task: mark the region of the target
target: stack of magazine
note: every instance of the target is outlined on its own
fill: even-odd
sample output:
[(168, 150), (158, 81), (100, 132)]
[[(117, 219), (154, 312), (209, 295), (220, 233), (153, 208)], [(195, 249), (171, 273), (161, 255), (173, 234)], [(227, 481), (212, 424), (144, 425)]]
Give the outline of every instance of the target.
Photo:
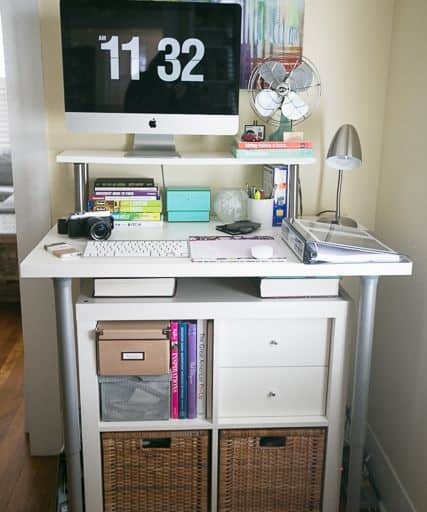
[(282, 226), (282, 238), (303, 263), (343, 263), (398, 262), (402, 260), (402, 256), (381, 242), (365, 230), (329, 223), (298, 219), (284, 219)]

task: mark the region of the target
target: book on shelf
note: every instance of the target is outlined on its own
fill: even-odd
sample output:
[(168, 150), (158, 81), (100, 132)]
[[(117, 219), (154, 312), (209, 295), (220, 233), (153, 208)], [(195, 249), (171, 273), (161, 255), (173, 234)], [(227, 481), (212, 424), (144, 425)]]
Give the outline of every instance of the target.
[(179, 405), (178, 374), (178, 365), (179, 367), (178, 358), (178, 321), (171, 321), (170, 326), (170, 354), (171, 376), (170, 392), (171, 416), (172, 419), (178, 419), (179, 415)]
[(128, 213), (135, 212), (139, 212), (160, 213), (162, 209), (162, 205), (160, 200), (144, 201), (143, 202), (137, 201), (126, 201), (106, 200), (92, 197), (89, 201), (89, 206), (92, 211), (99, 211), (122, 212)]
[(128, 199), (133, 197), (141, 199), (146, 198), (154, 199), (158, 198), (158, 192), (157, 187), (150, 187), (149, 189), (145, 188), (139, 189), (129, 189), (117, 190), (110, 188), (101, 189), (97, 188), (94, 188), (95, 195), (99, 198), (112, 198), (114, 199), (123, 197)]
[(199, 319), (197, 322), (197, 417), (202, 418), (206, 418), (206, 368), (207, 334), (207, 321)]
[(338, 296), (340, 279), (327, 277), (315, 278), (278, 278), (272, 277), (270, 278), (260, 278), (257, 282), (259, 289), (260, 297), (264, 298), (285, 297), (331, 296)]
[(94, 278), (94, 297), (167, 297), (175, 295), (176, 283), (176, 278)]
[(178, 326), (178, 385), (179, 407), (179, 413), (178, 415), (179, 419), (186, 419), (187, 415), (187, 409), (188, 405), (187, 400), (188, 399), (187, 392), (188, 362), (187, 339), (188, 341), (188, 325), (186, 321), (179, 321)]
[(197, 325), (193, 320), (187, 324), (187, 357), (188, 361), (187, 366), (187, 419), (195, 419), (197, 415), (197, 399), (196, 397), (197, 385)]
[(95, 179), (94, 184), (95, 187), (150, 187), (154, 186), (154, 178), (132, 177), (100, 177)]
[(160, 216), (160, 220), (115, 220), (114, 225), (115, 229), (130, 229), (151, 228), (155, 228), (162, 227), (164, 222), (162, 216)]
[(259, 150), (233, 148), (232, 151), (233, 155), (237, 158), (279, 158), (277, 159), (286, 158), (290, 159), (309, 158), (313, 158), (314, 156), (313, 150), (311, 148), (299, 149), (257, 149)]
[(237, 149), (249, 149), (253, 150), (272, 149), (312, 149), (312, 142), (307, 140), (303, 140), (299, 141), (295, 140), (289, 141), (261, 141), (255, 142), (248, 141), (236, 140), (235, 144)]
[(107, 203), (114, 203), (114, 205), (144, 205), (144, 206), (161, 204), (161, 200), (157, 196), (156, 194), (152, 194), (145, 196), (116, 196), (100, 195), (90, 194), (89, 199), (92, 203), (101, 205)]
[(139, 196), (140, 195), (146, 195), (150, 193), (158, 193), (158, 186), (143, 187), (145, 186), (139, 187), (104, 187), (94, 186), (94, 193), (98, 195), (100, 194), (109, 195), (113, 195), (118, 192), (140, 192)]
[(145, 221), (161, 221), (161, 212), (135, 212), (131, 213), (123, 212), (112, 212), (112, 214), (114, 221), (136, 221), (140, 220)]

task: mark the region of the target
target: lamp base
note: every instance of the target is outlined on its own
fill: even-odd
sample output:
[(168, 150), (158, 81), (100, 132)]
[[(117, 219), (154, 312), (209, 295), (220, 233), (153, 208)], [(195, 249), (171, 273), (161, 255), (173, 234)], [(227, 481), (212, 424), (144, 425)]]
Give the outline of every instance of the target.
[(358, 223), (354, 220), (350, 218), (346, 217), (340, 217), (337, 219), (335, 215), (326, 215), (319, 217), (315, 220), (318, 222), (325, 223), (342, 225), (344, 226), (357, 228), (358, 227)]

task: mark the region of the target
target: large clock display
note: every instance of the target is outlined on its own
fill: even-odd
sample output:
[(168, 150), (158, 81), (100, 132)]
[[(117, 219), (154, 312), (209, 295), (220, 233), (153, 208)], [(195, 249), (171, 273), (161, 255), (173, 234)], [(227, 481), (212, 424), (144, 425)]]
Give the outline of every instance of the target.
[(61, 5), (63, 54), (66, 112), (104, 112), (200, 114), (235, 114), (238, 110), (238, 97), (240, 41), (235, 35), (240, 33), (240, 6), (217, 3), (204, 3), (121, 0), (100, 0), (98, 9), (96, 1), (75, 0)]

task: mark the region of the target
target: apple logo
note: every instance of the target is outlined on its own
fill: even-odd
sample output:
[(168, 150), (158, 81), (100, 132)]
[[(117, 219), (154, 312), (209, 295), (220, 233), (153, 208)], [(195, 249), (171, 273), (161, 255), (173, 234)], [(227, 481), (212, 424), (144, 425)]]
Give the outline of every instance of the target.
[(149, 122), (149, 127), (152, 128), (156, 128), (157, 126), (157, 122), (155, 118), (152, 118)]

